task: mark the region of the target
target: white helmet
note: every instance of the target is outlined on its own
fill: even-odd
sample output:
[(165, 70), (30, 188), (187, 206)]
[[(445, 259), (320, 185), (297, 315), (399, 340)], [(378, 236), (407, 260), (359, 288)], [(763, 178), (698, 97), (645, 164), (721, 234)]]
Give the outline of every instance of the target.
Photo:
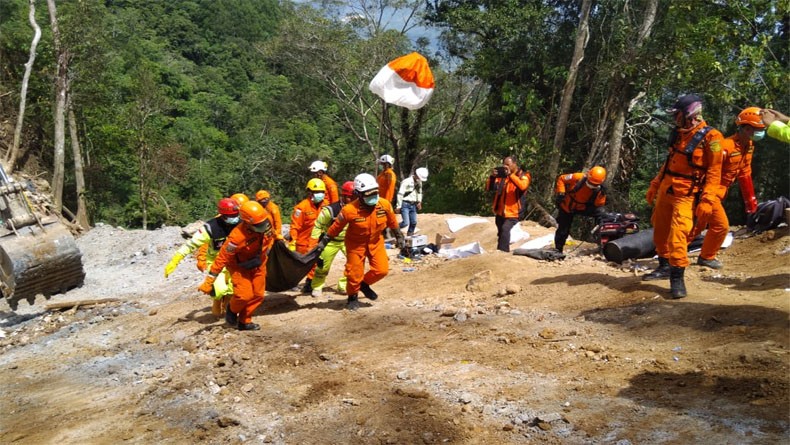
[(394, 163), (394, 159), (392, 156), (385, 154), (386, 155), (382, 155), (379, 160), (380, 163), (387, 163), (392, 164)]
[(426, 182), (429, 174), (428, 169), (424, 167), (421, 167), (416, 169), (415, 173), (421, 182)]
[(319, 161), (315, 161), (310, 165), (309, 170), (314, 173), (320, 171), (327, 171), (328, 169), (327, 163), (323, 161), (317, 160)]
[(378, 192), (378, 186), (376, 178), (371, 175), (372, 174), (363, 173), (356, 176), (354, 180), (354, 190), (361, 195), (371, 194), (373, 192)]

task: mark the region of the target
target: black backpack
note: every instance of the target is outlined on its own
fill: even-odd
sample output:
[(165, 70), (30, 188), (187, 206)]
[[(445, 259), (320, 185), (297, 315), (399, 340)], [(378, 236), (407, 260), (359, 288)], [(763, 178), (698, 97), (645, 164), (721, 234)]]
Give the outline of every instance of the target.
[(783, 196), (774, 200), (770, 200), (759, 204), (756, 211), (750, 215), (747, 221), (747, 228), (757, 233), (760, 233), (775, 228), (784, 221), (784, 215), (785, 209), (790, 208), (790, 200)]

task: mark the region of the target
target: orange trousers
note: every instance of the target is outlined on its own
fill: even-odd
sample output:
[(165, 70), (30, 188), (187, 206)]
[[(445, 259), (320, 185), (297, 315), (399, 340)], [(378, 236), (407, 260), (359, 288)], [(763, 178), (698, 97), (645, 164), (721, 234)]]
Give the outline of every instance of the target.
[(234, 288), (234, 293), (230, 301), (230, 307), (231, 311), (238, 314), (238, 321), (245, 324), (251, 323), (254, 311), (260, 306), (264, 299), (266, 280), (266, 266), (264, 262), (262, 266), (255, 269), (235, 269), (231, 271), (231, 275)]
[[(365, 244), (350, 243), (348, 236), (345, 240), (346, 246), (347, 259), (345, 269), (345, 276), (347, 277), (346, 294), (349, 296), (359, 293), (361, 282), (364, 281), (370, 286), (383, 278), (388, 274), (389, 266), (386, 250), (383, 241), (373, 244), (363, 243)], [(369, 270), (365, 274), (365, 260), (367, 257), (369, 265)]]
[[(720, 200), (716, 200), (712, 207), (712, 212), (707, 222), (707, 232), (705, 236), (701, 250), (700, 256), (705, 259), (714, 259), (726, 237), (729, 230), (729, 224), (727, 215)], [(696, 227), (693, 233), (697, 234), (702, 231), (705, 227), (701, 226), (698, 231)]]
[(693, 228), (694, 196), (677, 196), (668, 192), (670, 184), (668, 180), (664, 182), (659, 189), (651, 219), (654, 229), (653, 239), (658, 257), (667, 258), (671, 266), (686, 268), (689, 264), (687, 251), (689, 240), (689, 236)]

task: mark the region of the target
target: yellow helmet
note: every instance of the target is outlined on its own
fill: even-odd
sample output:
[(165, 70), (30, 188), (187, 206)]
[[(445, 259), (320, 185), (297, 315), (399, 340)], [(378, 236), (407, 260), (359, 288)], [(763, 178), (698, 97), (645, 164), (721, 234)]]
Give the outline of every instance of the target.
[(322, 179), (314, 178), (309, 180), (306, 187), (308, 191), (315, 192), (326, 192), (326, 186)]

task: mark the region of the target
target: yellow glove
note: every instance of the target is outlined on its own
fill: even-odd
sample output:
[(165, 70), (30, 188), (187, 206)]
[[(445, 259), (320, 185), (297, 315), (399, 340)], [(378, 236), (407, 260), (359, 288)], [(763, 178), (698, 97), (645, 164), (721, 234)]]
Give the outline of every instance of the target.
[(180, 262), (185, 256), (179, 252), (176, 252), (171, 259), (169, 263), (165, 266), (165, 270), (164, 275), (166, 279), (177, 267)]
[(290, 251), (295, 251), (296, 249), (296, 243), (292, 241), (292, 242), (289, 243), (288, 247)]
[(214, 289), (213, 286), (214, 282), (217, 278), (211, 275), (208, 275), (205, 279), (203, 283), (198, 287), (198, 290), (206, 294), (211, 295)]

